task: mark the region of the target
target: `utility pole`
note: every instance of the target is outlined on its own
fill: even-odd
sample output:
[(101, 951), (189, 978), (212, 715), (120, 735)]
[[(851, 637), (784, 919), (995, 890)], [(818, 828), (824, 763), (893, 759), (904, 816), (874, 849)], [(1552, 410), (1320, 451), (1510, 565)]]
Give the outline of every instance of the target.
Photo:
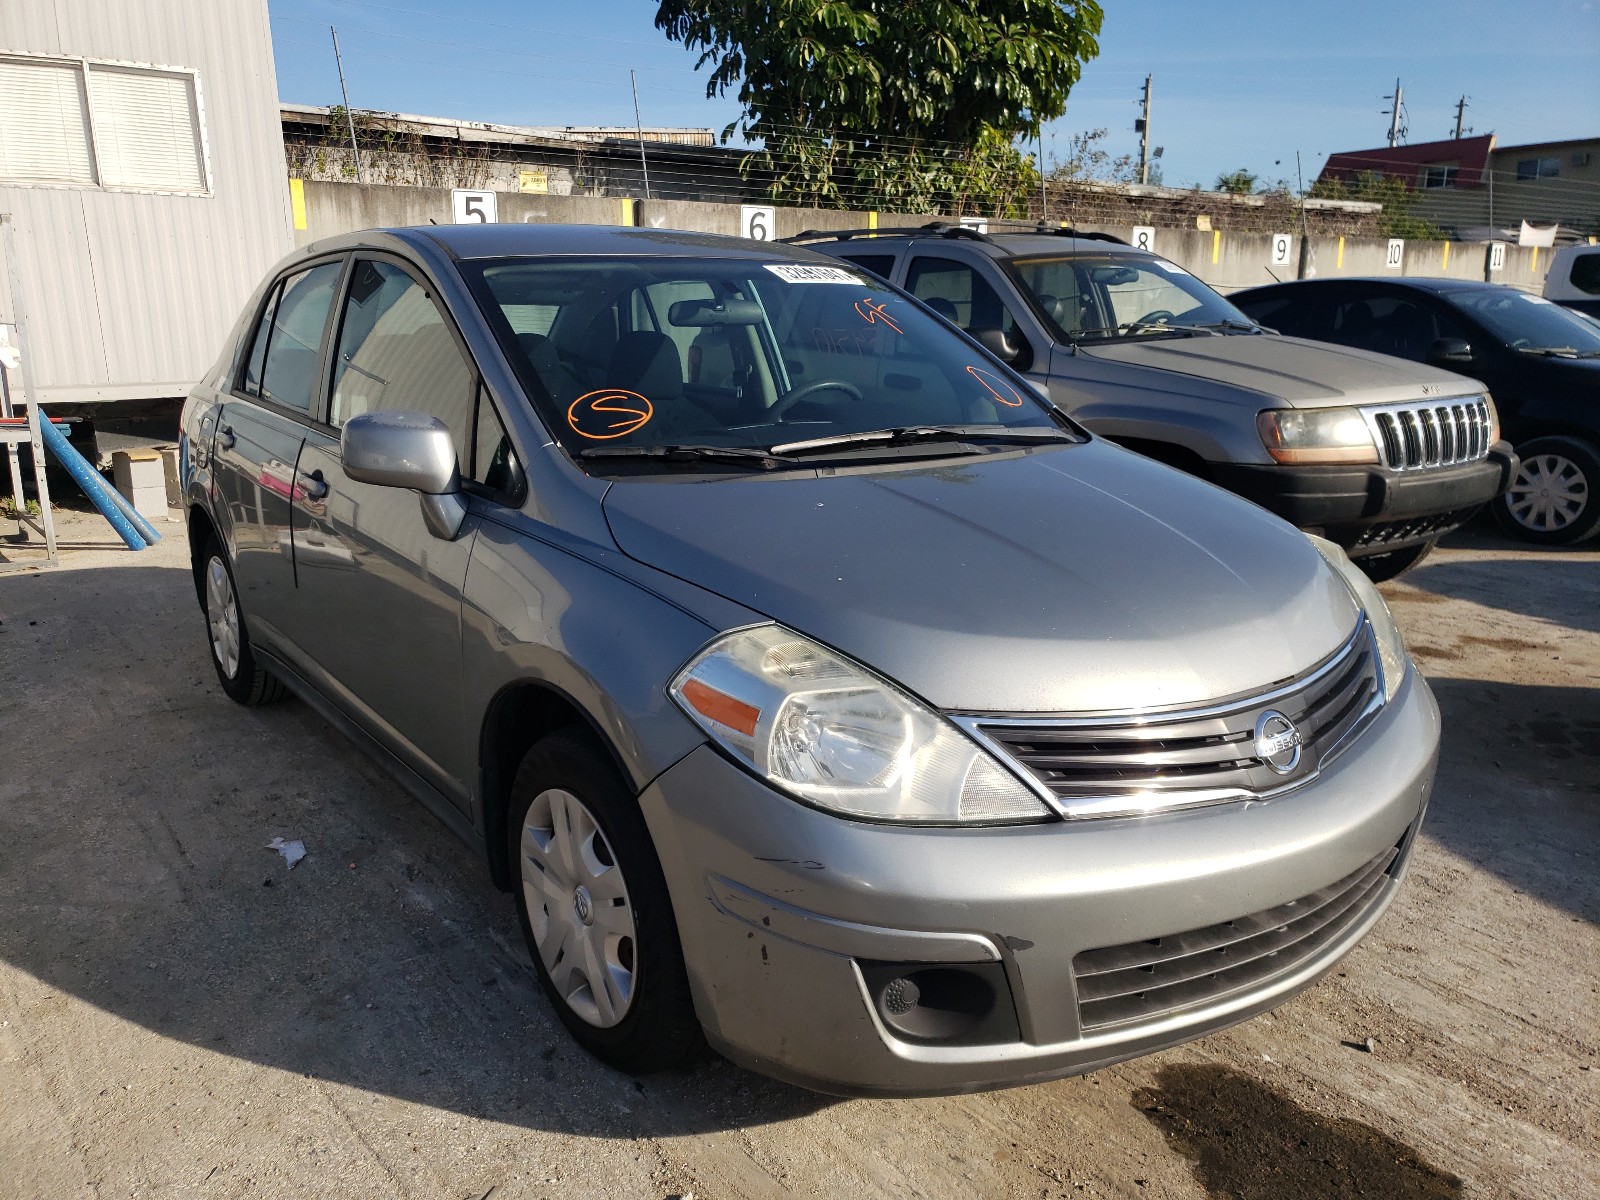
[(1388, 145), (1392, 148), (1398, 146), (1404, 131), (1401, 125), (1401, 119), (1403, 96), (1401, 81), (1397, 77), (1395, 93), (1390, 97), (1385, 97), (1394, 101), (1390, 111), (1391, 121), (1388, 137)]
[(1462, 95), (1458, 102), (1453, 136), (1455, 140), (1460, 140), (1463, 136), (1464, 114), (1468, 104), (1468, 96)]
[(636, 131), (643, 175), (644, 199), (651, 199), (647, 162), (643, 137), (637, 88), (636, 72), (630, 68), (630, 74), (636, 118)]
[(1140, 159), (1139, 182), (1147, 185), (1149, 181), (1149, 131), (1152, 103), (1152, 75), (1147, 75), (1144, 85), (1142, 99), (1142, 117), (1135, 121), (1135, 130), (1140, 133)]
[(342, 67), (342, 60), (335, 26), (330, 25), (330, 29), (343, 98), (345, 114), (347, 119), (356, 175), (358, 184), (364, 182), (360, 154), (356, 136), (353, 112), (351, 108), (344, 73)]

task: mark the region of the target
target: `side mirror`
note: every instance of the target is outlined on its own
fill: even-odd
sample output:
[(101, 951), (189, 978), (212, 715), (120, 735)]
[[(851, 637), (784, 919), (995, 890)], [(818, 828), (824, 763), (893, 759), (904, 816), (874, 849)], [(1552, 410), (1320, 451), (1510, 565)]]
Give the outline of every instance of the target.
[(418, 412), (394, 411), (366, 413), (353, 417), (342, 427), (341, 452), (344, 471), (353, 480), (378, 486), (408, 489), (420, 493), (423, 517), (431, 533), (443, 540), (455, 540), (468, 511), (462, 498), (454, 440), (448, 427), (436, 417)]
[(1022, 352), (1006, 335), (1003, 330), (996, 328), (978, 328), (970, 331), (971, 335), (988, 351), (1008, 364), (1014, 364)]
[(1463, 339), (1446, 337), (1436, 339), (1429, 348), (1425, 360), (1428, 364), (1447, 368), (1451, 366), (1471, 365), (1474, 360), (1470, 344)]

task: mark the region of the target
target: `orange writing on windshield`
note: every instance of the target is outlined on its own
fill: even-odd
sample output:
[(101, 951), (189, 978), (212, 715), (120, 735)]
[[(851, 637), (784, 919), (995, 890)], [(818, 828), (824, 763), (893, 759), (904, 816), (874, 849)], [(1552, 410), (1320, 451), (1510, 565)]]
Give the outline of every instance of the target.
[(608, 388), (587, 393), (574, 400), (567, 413), (568, 424), (581, 436), (593, 440), (606, 440), (622, 437), (639, 429), (653, 417), (653, 407), (648, 399), (639, 393), (619, 388)]
[(875, 303), (868, 297), (855, 303), (854, 307), (858, 314), (869, 324), (882, 323), (897, 333), (903, 332), (893, 318), (885, 311), (887, 302)]
[(971, 375), (987, 390), (996, 402), (1009, 407), (1022, 407), (1024, 403), (1023, 396), (1005, 380), (990, 372), (969, 364), (965, 370)]

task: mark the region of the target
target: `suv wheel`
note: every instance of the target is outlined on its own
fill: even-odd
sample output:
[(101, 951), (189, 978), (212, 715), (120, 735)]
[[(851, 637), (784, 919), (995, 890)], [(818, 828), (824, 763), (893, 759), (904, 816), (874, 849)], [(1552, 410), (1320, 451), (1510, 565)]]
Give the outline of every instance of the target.
[(1516, 448), (1521, 462), (1505, 494), (1493, 503), (1496, 516), (1503, 528), (1525, 540), (1546, 545), (1570, 545), (1587, 539), (1600, 530), (1600, 502), (1595, 493), (1600, 487), (1600, 451), (1590, 442), (1567, 436), (1537, 437)]
[(1437, 539), (1386, 553), (1357, 558), (1352, 561), (1374, 582), (1382, 582), (1394, 579), (1418, 564), (1434, 549), (1437, 544)]
[(642, 1073), (683, 1065), (703, 1048), (703, 1035), (694, 1012), (673, 913), (660, 865), (637, 802), (609, 761), (576, 731), (562, 731), (541, 741), (527, 753), (513, 782), (507, 843), (520, 923), (546, 994), (569, 1033), (592, 1054), (622, 1071)]
[(200, 556), (200, 586), (213, 664), (224, 692), (237, 703), (252, 706), (275, 702), (287, 694), (283, 684), (258, 663), (253, 654), (230, 568), (220, 544), (214, 536), (207, 539)]

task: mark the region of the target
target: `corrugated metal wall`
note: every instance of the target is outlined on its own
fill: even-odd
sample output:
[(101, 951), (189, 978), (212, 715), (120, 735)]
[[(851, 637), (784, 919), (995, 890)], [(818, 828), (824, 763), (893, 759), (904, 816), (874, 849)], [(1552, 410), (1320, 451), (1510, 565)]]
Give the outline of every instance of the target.
[[(0, 210), (14, 215), (28, 303), (36, 376), (44, 403), (180, 396), (209, 368), (247, 296), (269, 266), (292, 247), (292, 229), (266, 0), (11, 0), (0, 4), (0, 49), (178, 66), (197, 70), (213, 192), (205, 196), (154, 195), (86, 187), (0, 186)], [(0, 272), (0, 321), (11, 320), (9, 288)]]

